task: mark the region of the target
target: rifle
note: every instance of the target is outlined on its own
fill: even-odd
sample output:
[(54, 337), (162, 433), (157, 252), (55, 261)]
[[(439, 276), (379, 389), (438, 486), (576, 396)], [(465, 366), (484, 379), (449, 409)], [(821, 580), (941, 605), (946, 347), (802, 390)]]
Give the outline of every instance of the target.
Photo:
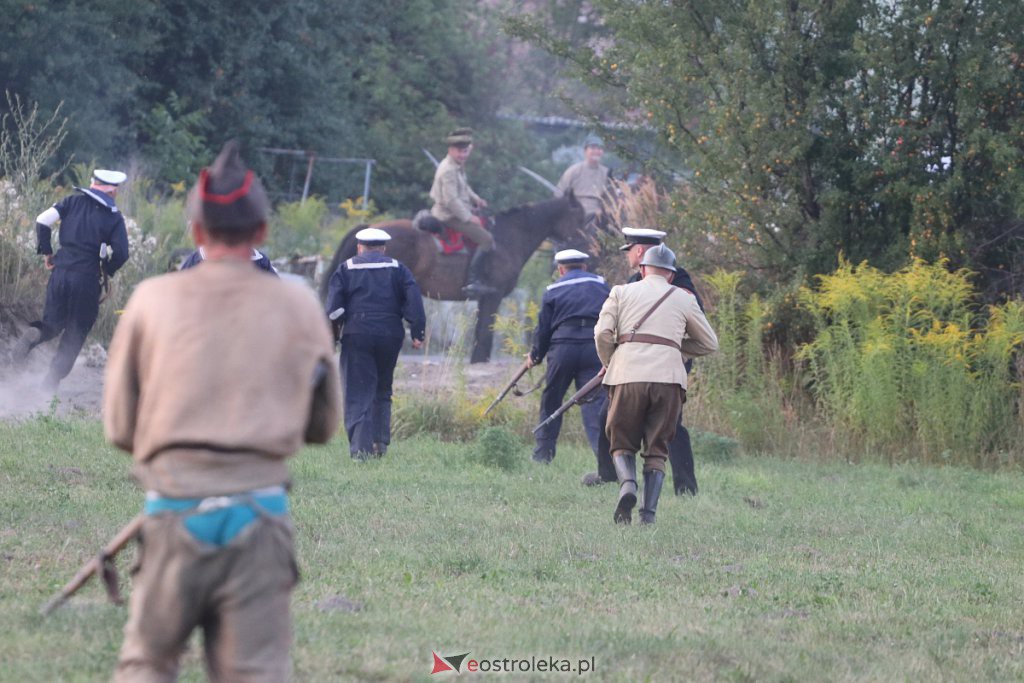
[(106, 585), (108, 594), (112, 601), (118, 604), (122, 603), (117, 586), (117, 574), (111, 561), (139, 532), (145, 516), (140, 514), (123, 527), (113, 539), (101, 550), (99, 554), (86, 562), (69, 582), (50, 600), (41, 608), (40, 613), (45, 616), (49, 614), (59, 607), (75, 593), (95, 574), (100, 573)]
[[(509, 392), (516, 388), (516, 384), (531, 367), (528, 361), (524, 361), (524, 363), (519, 367), (509, 383), (505, 387), (484, 412), (484, 417), (499, 403), (500, 403)], [(518, 392), (516, 395), (520, 395)]]
[(534, 435), (541, 429), (559, 417), (574, 405), (584, 402), (587, 396), (599, 387), (605, 374), (605, 368), (601, 368), (603, 369), (575, 393), (561, 406), (533, 429)]

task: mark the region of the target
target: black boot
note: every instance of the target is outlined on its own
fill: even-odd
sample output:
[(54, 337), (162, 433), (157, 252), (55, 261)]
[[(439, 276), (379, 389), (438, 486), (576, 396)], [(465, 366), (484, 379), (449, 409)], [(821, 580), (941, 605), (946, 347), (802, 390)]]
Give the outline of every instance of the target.
[(652, 470), (644, 472), (644, 481), (643, 504), (640, 510), (640, 524), (655, 524), (655, 515), (664, 479), (664, 472)]
[(614, 523), (631, 524), (632, 519), (631, 512), (637, 501), (636, 462), (635, 454), (629, 453), (624, 453), (612, 457), (620, 487), (618, 501), (613, 516)]
[(555, 454), (554, 448), (545, 446), (537, 445), (534, 450), (532, 456), (532, 461), (544, 464), (551, 464)]
[(42, 332), (39, 328), (31, 327), (23, 333), (17, 342), (13, 351), (13, 360), (20, 363), (21, 361), (25, 360), (33, 348), (40, 343)]
[(470, 298), (479, 298), (487, 295), (496, 293), (497, 289), (491, 286), (485, 284), (486, 276), (486, 270), (489, 264), (491, 251), (485, 251), (478, 248), (473, 255), (469, 265), (467, 280), (467, 285), (463, 288), (463, 292)]

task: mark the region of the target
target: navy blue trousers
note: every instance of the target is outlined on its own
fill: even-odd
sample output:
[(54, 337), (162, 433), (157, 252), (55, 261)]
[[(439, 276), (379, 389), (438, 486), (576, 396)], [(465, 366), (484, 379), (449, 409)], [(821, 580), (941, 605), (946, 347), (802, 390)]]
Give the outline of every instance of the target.
[(390, 442), (393, 374), (404, 339), (357, 333), (343, 335), (341, 342), (340, 365), (344, 394), (344, 420), (351, 454), (367, 455), (374, 452), (374, 444), (379, 444), (382, 452)]
[(38, 344), (48, 341), (62, 334), (56, 353), (51, 362), (48, 380), (55, 384), (69, 374), (82, 347), (98, 316), (101, 289), (98, 273), (84, 273), (56, 267), (51, 274), (47, 287), (43, 319), (31, 324), (42, 332)]
[[(696, 496), (698, 489), (694, 468), (694, 460), (690, 436), (680, 417), (675, 436), (669, 444), (669, 460), (672, 471), (674, 490), (677, 495), (685, 493)], [(600, 443), (595, 452), (599, 475), (604, 481), (613, 482), (617, 480), (615, 471), (610, 452), (610, 444), (606, 432), (602, 428), (600, 436)], [(600, 416), (601, 425), (607, 424), (608, 408), (605, 404)]]
[[(556, 342), (551, 344), (547, 357), (546, 385), (541, 398), (540, 421), (544, 420), (558, 409), (566, 398), (567, 389), (575, 382), (576, 391), (598, 374), (602, 366), (593, 341), (581, 342)], [(602, 410), (606, 413), (606, 394), (603, 385), (591, 394), (590, 401), (581, 404), (583, 425), (592, 450), (596, 453), (599, 445), (599, 440), (604, 431), (605, 421), (601, 418)], [(534, 457), (550, 461), (554, 456), (563, 418), (559, 417), (537, 432)]]

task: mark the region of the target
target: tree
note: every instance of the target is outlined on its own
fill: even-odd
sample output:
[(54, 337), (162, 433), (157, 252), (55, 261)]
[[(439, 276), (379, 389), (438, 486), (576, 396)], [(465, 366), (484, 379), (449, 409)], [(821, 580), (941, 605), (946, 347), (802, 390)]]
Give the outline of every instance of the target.
[[(647, 128), (663, 147), (685, 159), (686, 181), (678, 187), (666, 225), (679, 226), (678, 242), (687, 253), (701, 254), (714, 263), (758, 269), (777, 281), (798, 273), (823, 273), (835, 266), (837, 253), (892, 269), (912, 255), (949, 256), (954, 265), (1020, 272), (1021, 244), (1020, 205), (1024, 195), (1019, 166), (1024, 130), (1020, 112), (1024, 82), (1018, 38), (1024, 28), (1024, 7), (1010, 0), (826, 0), (767, 0), (755, 3), (736, 0), (685, 0), (663, 3), (594, 1), (611, 35), (610, 41), (577, 47), (555, 39), (539, 26), (523, 20), (518, 31), (566, 59), (575, 74), (605, 94), (620, 119)], [(991, 288), (1018, 292), (1024, 282), (988, 277)]]

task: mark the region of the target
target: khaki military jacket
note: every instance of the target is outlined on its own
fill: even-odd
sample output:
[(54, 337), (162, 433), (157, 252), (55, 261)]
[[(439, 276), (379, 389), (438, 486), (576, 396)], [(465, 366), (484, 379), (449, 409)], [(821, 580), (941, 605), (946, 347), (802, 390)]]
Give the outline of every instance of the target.
[(442, 223), (453, 219), (464, 222), (473, 220), (472, 208), (481, 201), (480, 197), (473, 192), (468, 183), (464, 167), (446, 156), (440, 163), (436, 171), (430, 194), (431, 199), (434, 203), (430, 213)]
[(609, 168), (600, 163), (597, 168), (591, 168), (583, 161), (572, 165), (564, 172), (557, 185), (563, 193), (572, 189), (575, 196), (579, 199), (587, 214), (596, 214), (603, 210), (602, 200), (608, 184)]
[[(684, 365), (685, 359), (710, 354), (718, 349), (718, 340), (692, 293), (672, 285), (662, 277), (652, 275), (638, 282), (613, 287), (602, 308), (595, 330), (595, 340), (599, 357), (607, 369), (603, 382), (606, 386), (637, 382), (669, 383), (687, 387), (687, 377)], [(620, 343), (659, 299), (670, 289), (675, 290), (638, 329), (638, 333), (654, 335), (679, 343), (681, 349), (659, 344), (639, 343)]]
[(206, 261), (191, 269), (148, 279), (138, 286), (125, 307), (111, 343), (105, 381), (103, 417), (107, 439), (135, 457), (134, 473), (145, 488), (167, 496), (188, 497), (228, 494), (281, 484), (289, 480), (284, 460), (297, 452), (304, 442), (324, 443), (337, 431), (340, 415), (340, 384), (332, 336), (325, 316), (314, 293), (304, 286), (276, 278), (244, 261)]

